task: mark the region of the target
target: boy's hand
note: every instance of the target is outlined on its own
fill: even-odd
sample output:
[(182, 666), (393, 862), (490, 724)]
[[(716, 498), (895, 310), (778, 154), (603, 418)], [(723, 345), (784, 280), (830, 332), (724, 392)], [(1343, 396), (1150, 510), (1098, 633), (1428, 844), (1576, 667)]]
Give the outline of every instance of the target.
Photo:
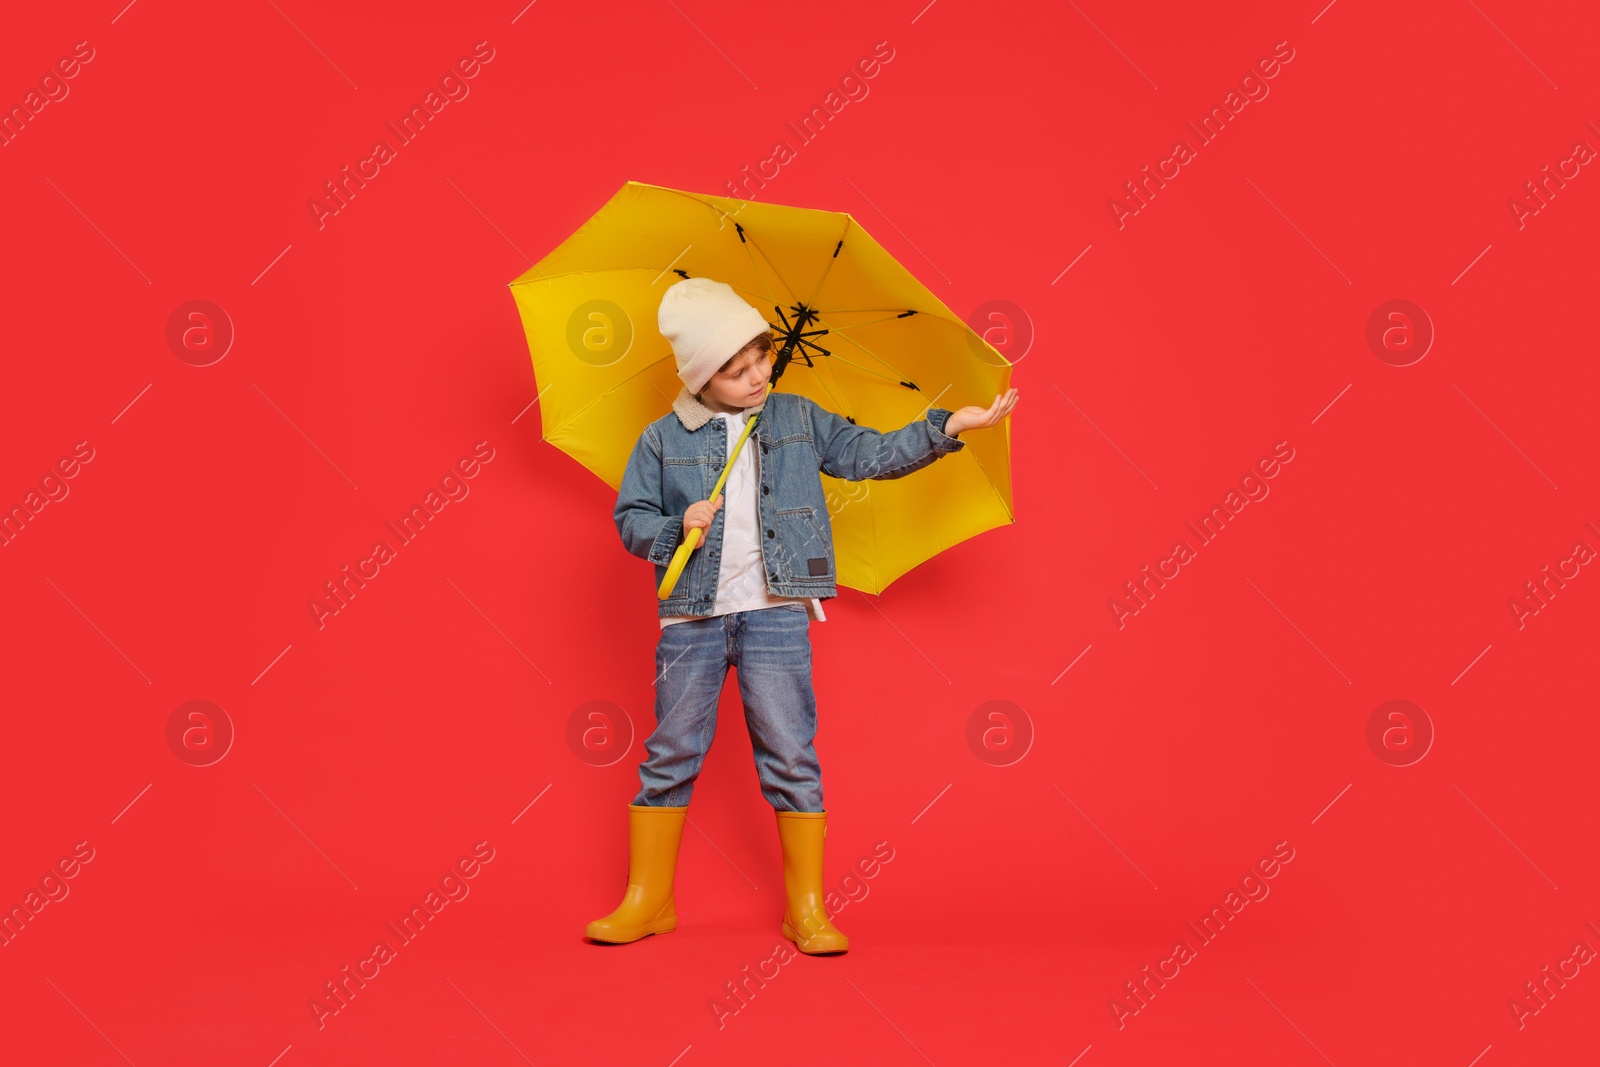
[(967, 406), (952, 412), (947, 419), (943, 432), (947, 437), (953, 437), (965, 430), (991, 427), (1010, 414), (1016, 403), (1018, 396), (1016, 388), (1012, 388), (997, 397), (989, 407)]
[[(683, 520), (683, 527), (687, 536), (687, 530), (699, 528), (703, 530), (708, 528), (716, 511), (720, 508), (723, 498), (720, 493), (713, 501), (701, 501), (691, 504), (686, 510)], [(701, 540), (696, 543), (695, 551), (704, 545), (704, 533)]]

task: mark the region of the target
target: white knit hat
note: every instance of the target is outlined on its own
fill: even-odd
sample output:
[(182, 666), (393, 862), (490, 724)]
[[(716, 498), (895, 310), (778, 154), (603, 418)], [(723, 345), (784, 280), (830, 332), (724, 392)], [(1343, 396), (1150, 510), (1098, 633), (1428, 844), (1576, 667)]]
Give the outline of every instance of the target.
[(770, 328), (760, 312), (744, 300), (727, 284), (703, 277), (683, 279), (669, 287), (663, 295), (658, 311), (658, 330), (671, 344), (676, 360), (678, 375), (690, 392), (698, 394), (719, 368), (754, 338)]

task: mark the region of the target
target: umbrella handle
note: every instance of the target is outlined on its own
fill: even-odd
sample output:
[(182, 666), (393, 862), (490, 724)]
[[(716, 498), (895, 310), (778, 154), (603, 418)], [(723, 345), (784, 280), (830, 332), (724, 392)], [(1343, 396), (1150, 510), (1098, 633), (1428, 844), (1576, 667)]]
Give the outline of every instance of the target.
[(701, 528), (694, 528), (675, 551), (662, 582), (658, 589), (658, 600), (664, 600), (668, 598), (678, 581), (691, 553), (699, 542), (701, 533)]
[[(676, 550), (658, 589), (658, 600), (666, 600), (675, 588), (692, 552), (701, 539), (702, 528), (692, 528)], [(708, 499), (716, 499), (722, 492), (733, 465), (760, 416), (759, 413), (749, 418), (731, 454)]]

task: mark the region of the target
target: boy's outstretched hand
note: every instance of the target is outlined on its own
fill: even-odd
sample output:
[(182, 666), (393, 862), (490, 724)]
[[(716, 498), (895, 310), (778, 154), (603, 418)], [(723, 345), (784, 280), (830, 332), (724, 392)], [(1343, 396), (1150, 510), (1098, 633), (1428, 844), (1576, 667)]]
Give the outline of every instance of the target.
[[(689, 530), (697, 528), (704, 529), (709, 527), (716, 511), (720, 508), (723, 498), (720, 493), (713, 501), (699, 501), (692, 504), (686, 509), (682, 525), (686, 537)], [(703, 533), (701, 540), (696, 543), (695, 551), (705, 544)]]
[(943, 432), (947, 437), (954, 437), (965, 430), (986, 428), (996, 425), (1012, 411), (1019, 396), (1014, 387), (997, 397), (989, 407), (967, 406), (952, 412), (947, 419)]

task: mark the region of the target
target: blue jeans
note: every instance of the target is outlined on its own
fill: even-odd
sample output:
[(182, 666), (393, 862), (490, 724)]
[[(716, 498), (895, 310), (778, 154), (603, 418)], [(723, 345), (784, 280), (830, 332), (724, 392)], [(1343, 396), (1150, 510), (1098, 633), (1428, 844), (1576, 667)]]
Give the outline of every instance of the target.
[(673, 624), (661, 629), (656, 658), (656, 727), (646, 743), (648, 757), (639, 767), (641, 786), (634, 805), (687, 806), (715, 731), (718, 701), (729, 666), (735, 666), (762, 794), (777, 811), (823, 812), (820, 768), (814, 748), (816, 708), (811, 678), (810, 620), (803, 604), (727, 614)]

